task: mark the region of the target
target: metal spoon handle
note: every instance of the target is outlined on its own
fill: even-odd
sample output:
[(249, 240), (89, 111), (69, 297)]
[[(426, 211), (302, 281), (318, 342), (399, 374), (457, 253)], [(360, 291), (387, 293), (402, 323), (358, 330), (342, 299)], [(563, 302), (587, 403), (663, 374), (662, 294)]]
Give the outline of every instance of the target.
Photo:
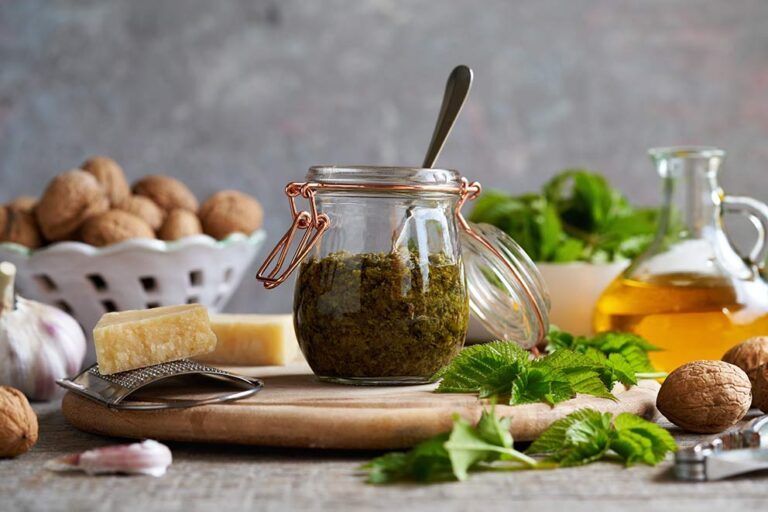
[(473, 75), (471, 69), (464, 65), (458, 65), (451, 73), (447, 81), (445, 92), (441, 108), (429, 147), (423, 163), (423, 168), (431, 168), (437, 159), (452, 128), (464, 104), (470, 89)]

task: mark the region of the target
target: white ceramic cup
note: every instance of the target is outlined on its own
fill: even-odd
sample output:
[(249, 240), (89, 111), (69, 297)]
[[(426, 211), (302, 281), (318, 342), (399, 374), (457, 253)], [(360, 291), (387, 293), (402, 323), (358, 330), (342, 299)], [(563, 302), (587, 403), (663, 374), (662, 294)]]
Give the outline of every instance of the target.
[[(625, 260), (611, 263), (595, 264), (581, 262), (559, 263), (536, 263), (549, 290), (552, 305), (549, 317), (551, 325), (555, 325), (562, 330), (578, 335), (588, 335), (592, 333), (592, 320), (594, 307), (599, 297), (608, 284), (628, 266), (629, 261)], [(488, 332), (477, 319), (471, 316), (467, 338), (471, 342), (491, 341), (494, 336)]]

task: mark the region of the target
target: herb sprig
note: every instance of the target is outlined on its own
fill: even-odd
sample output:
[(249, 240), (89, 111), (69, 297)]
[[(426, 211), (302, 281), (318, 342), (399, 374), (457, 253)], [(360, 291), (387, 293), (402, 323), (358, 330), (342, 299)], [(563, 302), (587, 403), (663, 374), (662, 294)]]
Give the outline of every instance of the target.
[(551, 333), (547, 356), (531, 360), (530, 353), (513, 343), (500, 341), (467, 347), (445, 367), (434, 375), (433, 380), (440, 380), (436, 393), (475, 393), (481, 398), (492, 398), (512, 405), (541, 402), (553, 405), (571, 399), (580, 393), (615, 400), (611, 391), (617, 382), (628, 386), (635, 385), (640, 378), (656, 378), (665, 374), (652, 373), (653, 369), (646, 352), (655, 348), (643, 339), (635, 335), (626, 333), (605, 333), (593, 338), (577, 337), (554, 329)]
[(568, 169), (557, 175), (544, 185), (541, 194), (530, 193), (516, 196), (493, 190), (484, 193), (476, 202), (470, 217), (470, 221), (493, 224), (503, 230), (518, 242), (534, 261), (545, 262), (585, 261), (594, 263), (630, 259), (641, 253), (654, 238), (659, 216), (659, 209), (633, 207), (622, 193), (611, 186), (603, 176), (582, 169)]
[(668, 453), (677, 450), (676, 442), (669, 432), (660, 426), (630, 413), (621, 413), (613, 419), (611, 413), (604, 413), (591, 409), (581, 409), (555, 422), (535, 441), (531, 445), (526, 452), (530, 454), (543, 454), (547, 456), (546, 460), (557, 463), (562, 466), (574, 466), (586, 464), (603, 458), (612, 454), (629, 466), (639, 462), (656, 466)]
[[(452, 431), (434, 437), (419, 444), (408, 452), (392, 452), (374, 459), (360, 468), (367, 472), (369, 483), (382, 484), (404, 481), (413, 481), (425, 483), (468, 479), (470, 472), (487, 470), (506, 471), (533, 469), (551, 469), (561, 466), (573, 466), (585, 464), (609, 457), (624, 461), (628, 466), (638, 462), (653, 465), (663, 460), (667, 453), (676, 450), (676, 443), (667, 431), (655, 424), (628, 413), (619, 414), (612, 422), (612, 415), (589, 409), (581, 409), (554, 423), (523, 453), (514, 449), (512, 436), (509, 431), (510, 418), (499, 418), (492, 411), (484, 411), (477, 425), (473, 426), (458, 415), (454, 415)], [(527, 454), (544, 454), (546, 458), (536, 459)]]

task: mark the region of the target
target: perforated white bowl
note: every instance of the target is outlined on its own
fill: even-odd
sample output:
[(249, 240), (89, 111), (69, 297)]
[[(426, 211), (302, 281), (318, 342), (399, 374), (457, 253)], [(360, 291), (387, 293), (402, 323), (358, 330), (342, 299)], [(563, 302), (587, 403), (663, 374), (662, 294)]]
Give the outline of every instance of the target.
[(20, 245), (9, 243), (0, 243), (0, 260), (13, 262), (17, 268), (16, 287), (18, 294), (30, 299), (58, 306), (71, 314), (80, 322), (88, 335), (104, 312), (189, 303), (201, 303), (215, 313), (224, 306), (238, 286), (254, 259), (266, 236), (262, 229), (250, 235), (234, 234), (220, 242), (207, 235), (196, 235), (172, 242), (144, 239), (136, 239), (101, 248), (78, 242), (61, 242), (42, 249), (32, 251)]

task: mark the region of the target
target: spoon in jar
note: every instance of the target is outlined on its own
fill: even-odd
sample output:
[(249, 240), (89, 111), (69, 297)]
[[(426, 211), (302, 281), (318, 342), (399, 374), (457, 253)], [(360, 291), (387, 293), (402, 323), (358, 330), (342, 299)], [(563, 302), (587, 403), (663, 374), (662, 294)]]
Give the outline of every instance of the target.
[(472, 82), (473, 74), (470, 68), (464, 65), (459, 65), (453, 69), (447, 81), (443, 100), (429, 147), (422, 165), (423, 168), (432, 168), (443, 147), (468, 96)]
[[(473, 76), (472, 70), (467, 65), (459, 65), (453, 69), (447, 81), (444, 96), (432, 137), (422, 167), (427, 168), (432, 168), (442, 150), (444, 145), (467, 98), (471, 87)], [(392, 241), (392, 252), (395, 252), (405, 234), (405, 229), (408, 222), (413, 216), (413, 207), (409, 207), (406, 211), (405, 216), (398, 229), (394, 231)]]

